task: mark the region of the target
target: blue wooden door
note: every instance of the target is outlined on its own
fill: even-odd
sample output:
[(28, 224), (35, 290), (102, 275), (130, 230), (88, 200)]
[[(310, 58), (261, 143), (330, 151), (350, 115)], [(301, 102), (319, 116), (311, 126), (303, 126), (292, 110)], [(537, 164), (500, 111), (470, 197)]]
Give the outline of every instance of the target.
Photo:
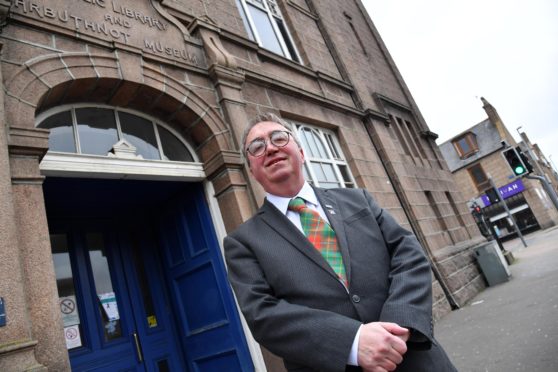
[[(65, 324), (65, 332), (70, 328), (78, 329), (79, 345), (73, 344), (69, 351), (73, 371), (187, 371), (182, 354), (171, 305), (161, 270), (157, 241), (148, 225), (141, 218), (124, 224), (116, 220), (107, 221), (89, 220), (78, 222), (52, 223), (51, 236), (66, 236), (68, 255), (71, 259), (71, 269), (74, 274), (73, 281), (76, 289), (74, 297), (78, 308), (78, 321), (76, 325)], [(57, 271), (66, 268), (56, 265)]]
[(254, 367), (250, 357), (231, 290), (228, 284), (222, 255), (214, 232), (201, 186), (195, 185), (166, 204), (160, 218), (161, 240), (163, 248), (163, 262), (172, 300), (176, 307), (177, 321), (180, 331), (182, 344), (189, 368), (193, 371), (213, 372), (230, 371), (253, 371)]
[[(61, 305), (66, 309), (64, 302), (75, 302), (74, 317), (63, 316), (65, 329), (79, 335), (68, 347), (73, 371), (189, 371), (193, 372), (250, 371), (254, 370), (233, 296), (226, 277), (226, 271), (201, 184), (171, 182), (47, 178), (43, 187), (51, 232), (51, 242)], [(113, 304), (119, 315), (110, 317)]]

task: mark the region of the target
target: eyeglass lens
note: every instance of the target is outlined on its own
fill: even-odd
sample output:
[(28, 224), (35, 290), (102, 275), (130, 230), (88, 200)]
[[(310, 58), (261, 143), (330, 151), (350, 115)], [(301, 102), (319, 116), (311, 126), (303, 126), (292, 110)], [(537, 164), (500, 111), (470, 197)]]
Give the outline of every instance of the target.
[[(270, 133), (270, 141), (274, 146), (279, 147), (283, 147), (287, 145), (289, 141), (289, 132), (283, 131), (274, 131)], [(260, 156), (264, 153), (267, 146), (267, 142), (263, 139), (260, 138), (253, 141), (248, 145), (247, 151), (254, 156)]]

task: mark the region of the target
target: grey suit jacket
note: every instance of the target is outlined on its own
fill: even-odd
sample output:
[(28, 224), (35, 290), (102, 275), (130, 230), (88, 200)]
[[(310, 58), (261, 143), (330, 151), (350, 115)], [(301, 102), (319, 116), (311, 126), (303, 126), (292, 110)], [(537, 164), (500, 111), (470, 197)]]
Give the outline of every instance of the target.
[(394, 322), (402, 326), (412, 328), (423, 342), (417, 343), (411, 342), (398, 371), (453, 371), (454, 367), (433, 338), (431, 314), (432, 307), (430, 266), (418, 242), (412, 233), (404, 229), (384, 210), (377, 205), (366, 191), (357, 189), (316, 189), (315, 192), (336, 233), (346, 270), (349, 286), (348, 291), (337, 278), (333, 270), (303, 234), (276, 208), (266, 200), (261, 208), (254, 216), (225, 238), (224, 245), (230, 280), (241, 309), (256, 340), (268, 349), (283, 358), (287, 369), (301, 371), (343, 371), (359, 324), (377, 321)]

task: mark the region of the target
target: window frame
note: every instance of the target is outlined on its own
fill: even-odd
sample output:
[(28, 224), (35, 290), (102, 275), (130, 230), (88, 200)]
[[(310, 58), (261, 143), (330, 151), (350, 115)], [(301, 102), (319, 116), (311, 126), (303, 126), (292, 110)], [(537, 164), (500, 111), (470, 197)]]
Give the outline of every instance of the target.
[[(118, 107), (115, 106), (83, 103), (79, 104), (63, 105), (46, 111), (38, 115), (35, 120), (35, 126), (38, 128), (43, 121), (52, 116), (67, 111), (71, 113), (73, 136), (76, 152), (68, 154), (81, 155), (85, 155), (96, 156), (93, 154), (83, 153), (81, 147), (81, 143), (76, 112), (76, 110), (86, 108), (95, 108), (111, 110), (114, 115), (118, 141), (115, 144), (122, 140), (125, 140), (124, 133), (121, 126), (121, 117), (117, 114), (120, 112), (139, 117), (151, 123), (154, 133), (160, 159), (143, 159), (150, 161), (189, 163), (175, 160), (166, 160), (159, 132), (156, 126), (161, 126), (172, 134), (177, 140), (181, 142), (188, 151), (194, 162), (198, 161), (194, 150), (190, 144), (182, 139), (182, 137), (170, 126), (155, 118), (137, 111)], [(57, 153), (62, 153), (55, 151), (48, 152)], [(96, 155), (100, 157), (105, 155)]]
[[(490, 188), (490, 182), (487, 175), (482, 166), (480, 163), (476, 163), (467, 168), (467, 170), (475, 186), (479, 192), (482, 192), (488, 188)], [(474, 175), (475, 169), (479, 169), (483, 176), (484, 176), (485, 180), (481, 182), (477, 182), (477, 180), (475, 176)]]
[[(339, 188), (357, 188), (356, 183), (341, 147), (335, 131), (298, 122), (290, 121), (293, 128), (293, 133), (296, 137), (304, 151), (305, 159), (304, 168), (307, 182), (322, 188), (313, 169), (312, 164), (328, 164), (332, 165), (333, 171)], [(327, 158), (313, 157), (311, 155), (310, 149), (305, 148), (302, 138), (302, 131), (309, 130), (316, 134), (322, 145), (325, 150)], [(346, 170), (348, 179), (346, 181), (341, 169), (342, 167)]]
[[(289, 30), (283, 17), (276, 0), (237, 0), (237, 4), (241, 5), (242, 9), (239, 9), (241, 17), (245, 26), (248, 25), (250, 29), (246, 30), (249, 38), (256, 41), (259, 46), (275, 54), (276, 52), (266, 47), (263, 43), (258, 29), (251, 13), (249, 5), (253, 6), (265, 12), (282, 51), (282, 56), (298, 63), (302, 63), (300, 55)], [(282, 22), (284, 34), (276, 21), (276, 18)], [(273, 3), (272, 7), (268, 4)], [(294, 53), (291, 53), (291, 48)]]
[[(155, 118), (137, 111), (114, 106), (91, 103), (61, 105), (43, 112), (35, 117), (35, 123), (36, 127), (48, 117), (72, 109), (87, 107), (106, 108), (116, 111), (124, 112), (144, 118), (167, 130), (186, 147), (193, 159), (192, 162), (117, 157), (102, 155), (85, 154), (78, 152), (65, 152), (47, 151), (40, 163), (41, 174), (45, 176), (64, 177), (89, 177), (112, 178), (176, 180), (190, 182), (196, 182), (205, 180), (206, 176), (204, 168), (192, 146), (182, 138), (178, 132), (167, 124)], [(75, 118), (72, 118), (72, 126), (74, 143), (80, 137), (76, 137), (77, 130)]]
[[(479, 151), (478, 143), (476, 139), (476, 135), (472, 132), (468, 132), (451, 141), (453, 145), (461, 159), (467, 158), (471, 156)], [(470, 149), (469, 151), (465, 151), (460, 144), (461, 140), (465, 140)]]

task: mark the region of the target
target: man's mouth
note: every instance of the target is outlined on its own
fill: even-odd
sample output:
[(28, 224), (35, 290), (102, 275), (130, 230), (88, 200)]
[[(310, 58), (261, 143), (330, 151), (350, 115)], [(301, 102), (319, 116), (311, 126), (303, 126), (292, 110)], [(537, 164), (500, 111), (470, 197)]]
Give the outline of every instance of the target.
[(286, 160), (283, 158), (278, 158), (274, 159), (268, 162), (267, 167), (272, 166), (281, 161)]

